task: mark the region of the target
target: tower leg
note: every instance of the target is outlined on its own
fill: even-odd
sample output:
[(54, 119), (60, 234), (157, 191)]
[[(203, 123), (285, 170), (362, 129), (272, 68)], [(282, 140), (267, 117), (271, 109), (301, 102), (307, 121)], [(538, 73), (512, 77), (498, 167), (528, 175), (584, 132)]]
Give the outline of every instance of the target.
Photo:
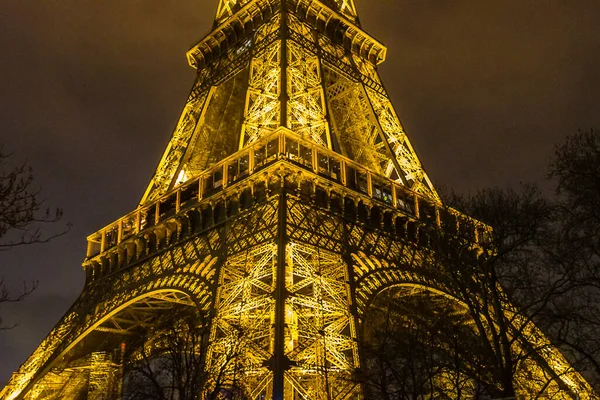
[(89, 377), (88, 394), (88, 400), (116, 400), (118, 395), (118, 389), (120, 385), (118, 383), (120, 366), (113, 362), (111, 355), (105, 352), (98, 352), (91, 355), (90, 373)]

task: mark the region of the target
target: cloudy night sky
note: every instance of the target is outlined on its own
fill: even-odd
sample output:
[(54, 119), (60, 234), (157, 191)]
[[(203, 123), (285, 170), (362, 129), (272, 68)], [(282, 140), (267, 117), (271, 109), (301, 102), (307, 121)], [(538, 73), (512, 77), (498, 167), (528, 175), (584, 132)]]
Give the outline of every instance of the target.
[[(21, 323), (17, 328), (0, 332), (0, 387), (37, 346), (80, 293), (85, 279), (80, 265), (85, 255), (86, 236), (135, 208), (166, 146), (194, 79), (194, 70), (187, 66), (184, 52), (210, 29), (218, 0), (0, 0), (0, 142), (15, 161), (28, 160), (35, 172), (36, 184), (49, 205), (63, 208), (66, 221), (74, 223), (70, 233), (48, 244), (0, 253), (0, 272), (11, 290), (18, 292), (24, 282), (39, 281), (39, 288), (22, 303), (0, 305), (4, 324)], [(543, 182), (554, 145), (579, 129), (600, 128), (600, 0), (356, 0), (363, 27), (389, 47), (388, 61), (380, 67), (381, 75), (414, 147), (435, 185), (466, 192), (489, 186), (517, 185), (521, 182)]]

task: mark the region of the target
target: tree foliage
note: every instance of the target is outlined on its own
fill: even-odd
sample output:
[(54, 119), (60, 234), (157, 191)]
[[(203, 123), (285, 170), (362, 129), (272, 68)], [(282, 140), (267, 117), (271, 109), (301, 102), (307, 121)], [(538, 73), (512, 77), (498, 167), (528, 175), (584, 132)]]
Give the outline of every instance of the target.
[[(368, 362), (367, 381), (379, 397), (392, 399), (425, 398), (444, 398), (443, 392), (460, 399), (456, 391), (440, 390), (434, 378), (441, 375), (467, 377), (463, 395), (476, 387), (478, 392), (497, 397), (511, 397), (524, 390), (515, 386), (516, 381), (522, 381), (527, 364), (546, 366), (545, 372), (537, 377), (529, 376), (530, 380), (537, 379), (537, 393), (529, 392), (530, 397), (547, 395), (550, 390), (568, 392), (560, 378), (540, 355), (550, 346), (558, 345), (572, 363), (598, 388), (600, 370), (600, 132), (590, 131), (571, 136), (558, 147), (549, 169), (558, 196), (546, 197), (534, 185), (523, 185), (516, 189), (488, 188), (469, 195), (448, 194), (444, 203), (493, 228), (490, 232), (480, 231), (476, 246), (470, 236), (474, 224), (465, 219), (457, 224), (468, 229), (431, 229), (427, 234), (430, 247), (435, 255), (431, 260), (431, 265), (445, 276), (449, 291), (464, 308), (470, 330), (457, 329), (461, 324), (432, 304), (410, 298), (388, 300), (384, 307), (376, 302), (369, 318), (379, 320), (378, 324), (365, 326), (365, 335), (372, 341), (365, 345)], [(543, 329), (552, 342), (538, 340), (535, 325)], [(471, 343), (471, 348), (461, 348), (460, 343)], [(448, 332), (455, 334), (454, 348)], [(451, 363), (458, 356), (462, 363)]]
[[(450, 312), (429, 297), (396, 294), (374, 302), (364, 327), (365, 353), (367, 365), (366, 381), (373, 398), (406, 399), (513, 397), (525, 391), (531, 399), (559, 393), (573, 397), (559, 376), (541, 355), (550, 347), (558, 346), (574, 367), (584, 374), (596, 390), (600, 389), (600, 131), (588, 131), (571, 136), (558, 146), (550, 166), (550, 178), (556, 189), (556, 196), (546, 196), (534, 185), (523, 185), (516, 189), (488, 188), (469, 195), (448, 194), (445, 200), (446, 205), (490, 226), (492, 231), (479, 231), (475, 243), (472, 237), (475, 221), (459, 217), (458, 224), (446, 223), (444, 229), (429, 229), (424, 236), (432, 253), (429, 266), (444, 276), (447, 291), (462, 308), (463, 313)], [(461, 377), (462, 385), (440, 386), (440, 376), (446, 377), (445, 382), (454, 382), (449, 377)], [(540, 365), (542, 373), (534, 376), (527, 373), (527, 365)], [(540, 327), (551, 341), (539, 340), (539, 331)], [(516, 387), (516, 382), (534, 383), (530, 388)], [(442, 210), (442, 219), (452, 215), (452, 208)]]
[[(477, 245), (469, 249), (468, 238), (442, 232), (437, 237), (444, 245), (437, 253), (442, 265), (447, 267), (450, 285), (460, 301), (468, 308), (487, 361), (493, 368), (493, 383), (504, 397), (511, 397), (526, 390), (528, 396), (539, 396), (550, 390), (566, 390), (560, 379), (541, 356), (552, 344), (537, 339), (537, 329), (533, 324), (539, 324), (553, 302), (572, 290), (572, 273), (553, 264), (550, 252), (556, 239), (556, 205), (544, 198), (536, 187), (524, 184), (519, 190), (493, 188), (482, 190), (471, 196), (451, 196), (449, 203), (455, 205), (468, 215), (488, 224), (494, 230), (480, 233)], [(539, 364), (544, 372), (534, 376), (528, 376), (528, 380), (537, 380), (536, 385), (529, 388), (515, 388), (515, 382), (522, 381), (528, 364)]]

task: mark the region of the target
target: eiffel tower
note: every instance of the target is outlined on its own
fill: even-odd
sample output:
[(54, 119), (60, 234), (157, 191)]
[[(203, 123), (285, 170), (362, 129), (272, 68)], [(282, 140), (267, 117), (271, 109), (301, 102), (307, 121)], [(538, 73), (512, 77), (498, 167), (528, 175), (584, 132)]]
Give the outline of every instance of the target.
[[(423, 273), (429, 251), (422, 232), (448, 224), (459, 225), (464, 218), (445, 209), (408, 139), (376, 70), (386, 57), (387, 48), (362, 29), (353, 0), (220, 0), (212, 31), (189, 50), (187, 58), (198, 74), (172, 137), (137, 209), (88, 237), (87, 255), (82, 265), (87, 278), (82, 294), (0, 393), (0, 399), (105, 399), (122, 397), (124, 349), (132, 335), (153, 325), (157, 315), (169, 312), (174, 304), (190, 306), (211, 316), (204, 365), (206, 371), (219, 371), (224, 382), (248, 399), (298, 399), (356, 400), (366, 398), (359, 376), (362, 364), (361, 327), (372, 298), (388, 287), (403, 285), (448, 292), (442, 278)], [(556, 350), (541, 355), (561, 377), (562, 384), (581, 394), (591, 393), (585, 381)], [(475, 243), (489, 228), (472, 220), (466, 225)], [(241, 348), (233, 367), (227, 367), (228, 348)], [(530, 365), (529, 378), (543, 368)]]

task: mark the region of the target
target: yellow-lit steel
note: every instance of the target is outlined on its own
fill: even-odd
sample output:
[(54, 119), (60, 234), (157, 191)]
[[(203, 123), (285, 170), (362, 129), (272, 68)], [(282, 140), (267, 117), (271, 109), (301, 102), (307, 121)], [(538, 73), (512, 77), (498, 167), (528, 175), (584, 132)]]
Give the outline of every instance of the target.
[[(250, 64), (250, 74), (247, 91), (243, 125), (240, 137), (240, 148), (244, 147), (276, 129), (280, 123), (281, 69), (281, 42), (275, 40), (272, 44), (254, 56)], [(256, 36), (256, 41), (262, 41), (271, 34), (278, 31), (280, 23), (278, 16), (260, 28)]]
[[(199, 72), (177, 127), (138, 208), (89, 236), (85, 262), (86, 286), (73, 306), (0, 393), (0, 399), (100, 398), (108, 394), (121, 395), (124, 371), (120, 351), (135, 345), (135, 335), (151, 335), (155, 318), (176, 303), (195, 307), (210, 318), (205, 361), (208, 390), (219, 387), (253, 400), (357, 400), (365, 398), (361, 377), (360, 329), (372, 299), (391, 286), (404, 285), (440, 294), (460, 307), (460, 301), (446, 285), (443, 268), (435, 268), (435, 253), (426, 240), (427, 230), (451, 227), (469, 231), (469, 243), (475, 248), (490, 229), (452, 210), (445, 209), (409, 141), (379, 77), (376, 66), (385, 59), (386, 48), (359, 28), (352, 0), (220, 0), (213, 31), (190, 49), (188, 59)], [(530, 360), (518, 366), (518, 391), (525, 398), (544, 387), (557, 398), (573, 398), (564, 391), (565, 386), (582, 399), (597, 399), (587, 383), (532, 323), (514, 318), (515, 330), (524, 332), (548, 368)]]

